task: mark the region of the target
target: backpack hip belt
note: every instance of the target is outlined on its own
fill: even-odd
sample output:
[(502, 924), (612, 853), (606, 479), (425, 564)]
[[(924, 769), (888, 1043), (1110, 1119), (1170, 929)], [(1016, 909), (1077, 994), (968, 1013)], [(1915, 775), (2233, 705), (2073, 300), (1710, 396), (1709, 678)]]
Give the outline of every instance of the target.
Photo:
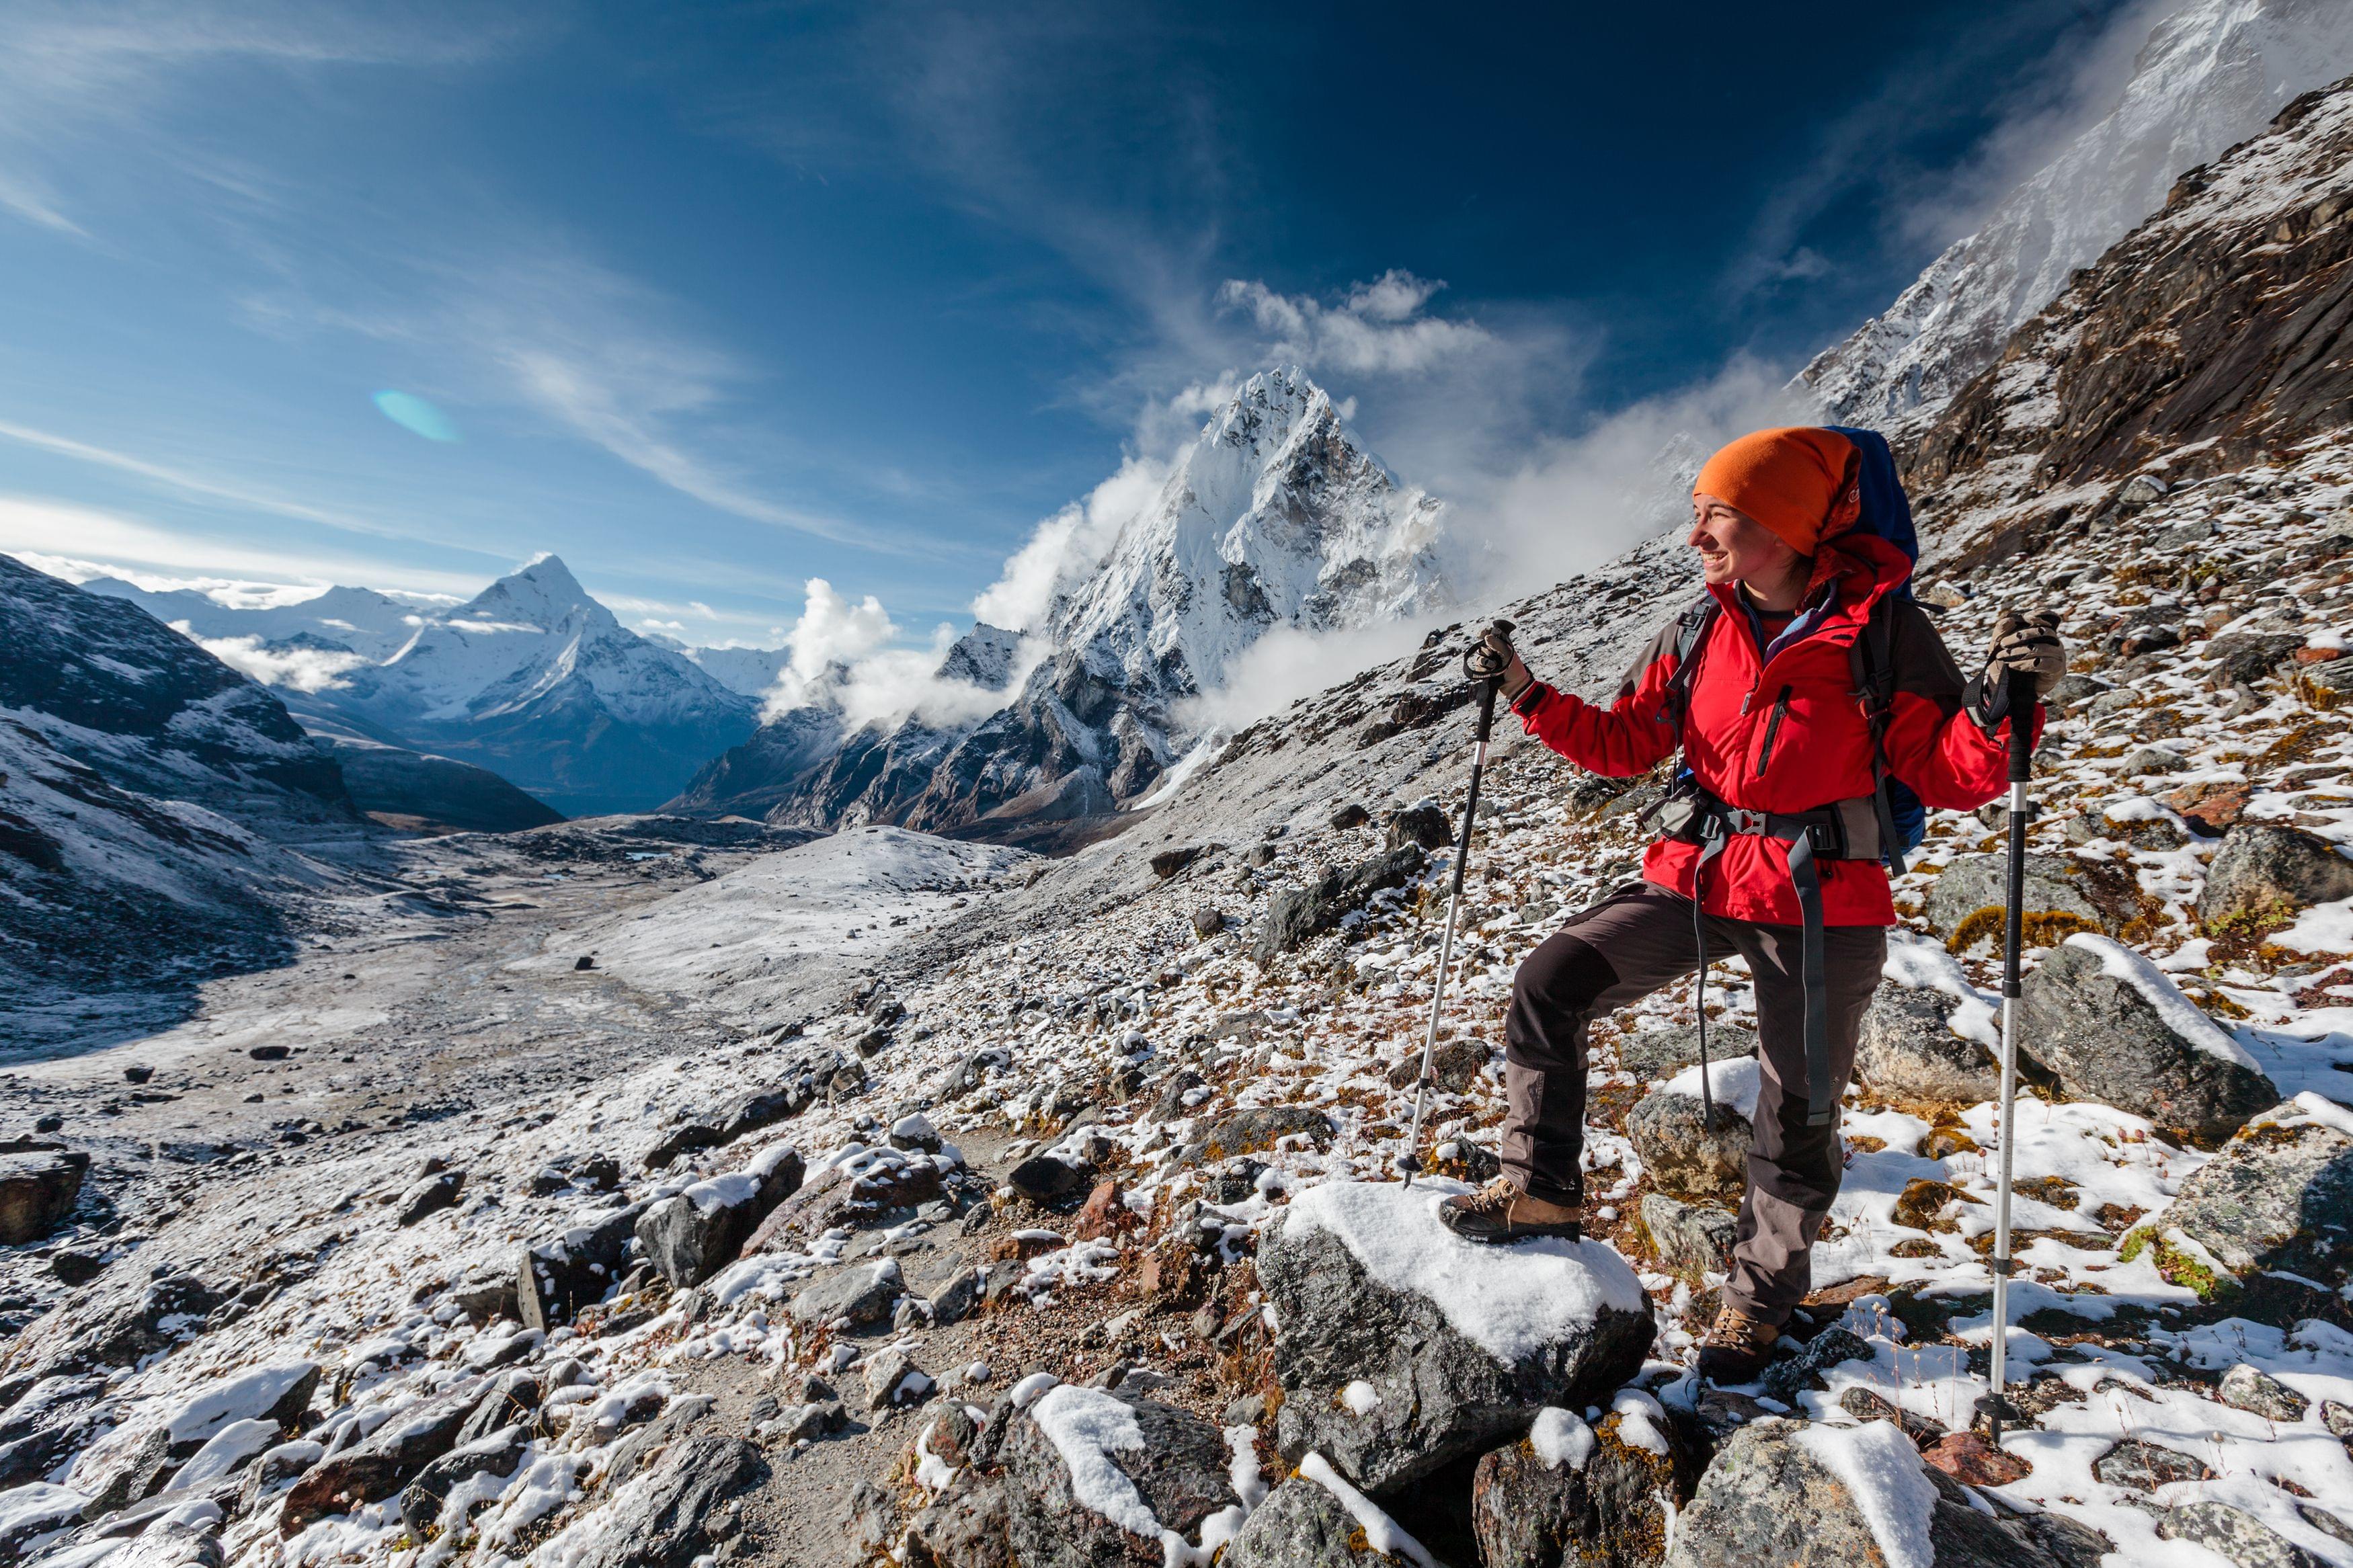
[(1824, 859), (1880, 860), (1880, 838), (1874, 796), (1854, 797), (1801, 813), (1773, 813), (1729, 805), (1694, 784), (1661, 816), (1679, 816), (1663, 836), (1700, 847), (1693, 887), (1694, 941), (1703, 984), (1707, 963), (1702, 881), (1708, 865), (1734, 836), (1772, 837), (1785, 843), (1790, 883), (1800, 908), (1800, 947), (1809, 1125), (1830, 1124), (1838, 1105), (1831, 1080), (1828, 1036), (1825, 927), (1817, 861)]

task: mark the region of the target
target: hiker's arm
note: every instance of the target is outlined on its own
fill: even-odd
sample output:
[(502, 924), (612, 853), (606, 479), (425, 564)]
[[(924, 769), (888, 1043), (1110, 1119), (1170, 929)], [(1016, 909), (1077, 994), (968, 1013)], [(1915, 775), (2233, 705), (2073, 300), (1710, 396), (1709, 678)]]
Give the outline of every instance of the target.
[[(2010, 719), (2006, 717), (1989, 728), (1979, 723), (1967, 707), (1968, 684), (1925, 611), (1907, 604), (1897, 615), (1893, 652), (1895, 685), (1885, 743), (1890, 770), (1932, 808), (1970, 810), (2000, 795), (2006, 787)], [(2039, 743), (2044, 710), (2038, 705), (2033, 715), (2034, 735)]]
[(1673, 667), (1676, 621), (1669, 621), (1625, 676), (1609, 707), (1602, 708), (1536, 679), (1512, 705), (1526, 731), (1556, 752), (1594, 773), (1623, 777), (1642, 773), (1676, 748), (1677, 737), (1664, 712), (1666, 686)]

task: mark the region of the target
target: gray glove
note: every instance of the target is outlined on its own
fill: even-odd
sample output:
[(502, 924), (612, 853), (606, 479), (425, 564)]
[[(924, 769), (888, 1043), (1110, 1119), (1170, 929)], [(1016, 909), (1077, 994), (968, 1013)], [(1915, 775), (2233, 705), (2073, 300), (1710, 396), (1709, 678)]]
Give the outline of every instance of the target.
[(1501, 624), (1491, 624), (1465, 656), (1465, 668), (1475, 680), (1499, 679), (1501, 691), (1507, 701), (1515, 701), (1532, 683), (1534, 679), (1514, 647), (1508, 633)]
[(2055, 612), (2042, 610), (2023, 613), (2008, 609), (1999, 616), (1991, 636), (1984, 682), (1990, 689), (2002, 687), (2013, 670), (2032, 675), (2036, 701), (2044, 700), (2067, 670), (2065, 649), (2058, 632), (2059, 618)]

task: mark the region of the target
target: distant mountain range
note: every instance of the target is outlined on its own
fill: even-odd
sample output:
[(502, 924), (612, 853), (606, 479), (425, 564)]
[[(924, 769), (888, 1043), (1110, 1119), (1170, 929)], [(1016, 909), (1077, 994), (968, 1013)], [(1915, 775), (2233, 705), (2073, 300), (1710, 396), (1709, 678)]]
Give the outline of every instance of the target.
[[(686, 650), (662, 646), (628, 629), (584, 590), (560, 559), (549, 555), (495, 583), (462, 606), (427, 607), (362, 588), (341, 587), (295, 605), (259, 609), (228, 607), (194, 592), (150, 593), (113, 578), (89, 584), (93, 591), (129, 600), (275, 679), (281, 700), (316, 734), (356, 754), (358, 777), (389, 784), (394, 766), (422, 789), (434, 771), (386, 757), (382, 747), (428, 754), (485, 768), (560, 813), (575, 816), (647, 810), (678, 791), (703, 763), (754, 731), (762, 669), (779, 656), (761, 650)], [(493, 792), (473, 780), (468, 788), (486, 805)]]

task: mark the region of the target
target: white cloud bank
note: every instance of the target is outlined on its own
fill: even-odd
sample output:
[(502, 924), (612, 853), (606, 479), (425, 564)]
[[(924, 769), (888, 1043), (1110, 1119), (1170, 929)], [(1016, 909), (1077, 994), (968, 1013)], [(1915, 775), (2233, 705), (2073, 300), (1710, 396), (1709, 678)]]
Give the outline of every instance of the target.
[(976, 721), (1004, 707), (1047, 650), (1039, 639), (1023, 638), (1006, 687), (993, 688), (939, 675), (939, 668), (958, 637), (953, 626), (941, 622), (924, 648), (893, 646), (902, 632), (872, 594), (854, 605), (822, 577), (806, 584), (804, 612), (786, 636), (792, 655), (764, 700), (762, 720), (771, 721), (793, 709), (812, 706), (835, 708), (851, 731), (875, 722), (889, 725), (911, 718), (940, 727)]
[(269, 649), (260, 637), (250, 635), (211, 639), (197, 635), (189, 622), (171, 622), (171, 628), (225, 663), (263, 685), (306, 693), (342, 688), (348, 683), (342, 678), (352, 669), (371, 662), (365, 656), (352, 651), (312, 648)]

